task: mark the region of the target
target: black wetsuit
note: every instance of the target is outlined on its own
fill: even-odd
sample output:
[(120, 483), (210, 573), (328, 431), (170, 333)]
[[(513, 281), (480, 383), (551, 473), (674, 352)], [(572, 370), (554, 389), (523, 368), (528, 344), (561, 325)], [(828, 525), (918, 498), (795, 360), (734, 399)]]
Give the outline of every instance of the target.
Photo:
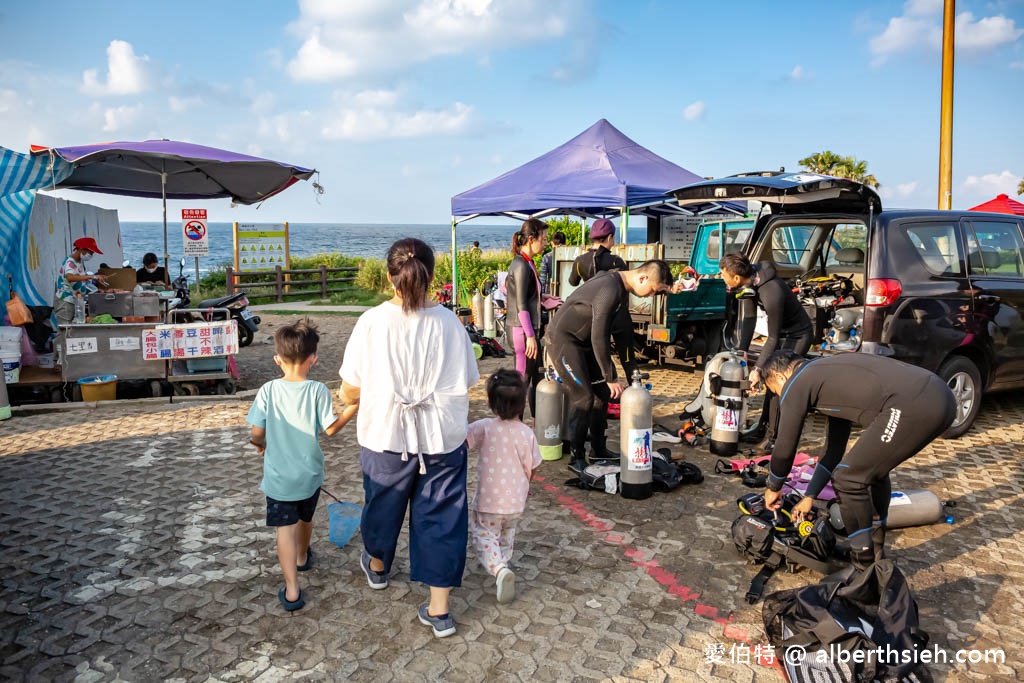
[(598, 273), (574, 291), (561, 306), (547, 330), (547, 343), (549, 356), (568, 393), (570, 401), (569, 419), (571, 448), (574, 460), (584, 459), (587, 433), (589, 427), (593, 449), (599, 457), (605, 450), (605, 434), (607, 426), (607, 405), (610, 395), (607, 381), (614, 381), (616, 377), (610, 351), (610, 336), (613, 323), (621, 308), (628, 307), (628, 294), (621, 276), (616, 273)]
[[(938, 376), (926, 370), (884, 357), (858, 353), (843, 354), (805, 362), (797, 368), (782, 390), (780, 401), (778, 430), (769, 470), (768, 489), (780, 490), (792, 466), (806, 415), (814, 410), (828, 417), (826, 448), (807, 490), (809, 496), (816, 497), (830, 478), (839, 497), (841, 515), (851, 543), (851, 559), (868, 564), (872, 559), (872, 535), (879, 557), (884, 543), (884, 526), (891, 492), (890, 471), (922, 449), (946, 430), (955, 418), (956, 403), (951, 391)], [(853, 423), (865, 428), (849, 452), (845, 452)], [(872, 518), (879, 517), (878, 531), (872, 534)]]
[(541, 376), (539, 368), (543, 358), (543, 350), (540, 345), (541, 331), (541, 297), (533, 265), (527, 262), (527, 258), (520, 253), (514, 257), (508, 269), (508, 275), (506, 279), (507, 303), (507, 324), (512, 328), (509, 337), (515, 347), (515, 328), (523, 328), (523, 317), (520, 312), (525, 312), (529, 315), (531, 331), (526, 337), (534, 337), (538, 342), (537, 355), (533, 358), (525, 357), (524, 378), (528, 385), (528, 402), (532, 415), (536, 416), (536, 388)]
[[(756, 265), (751, 285), (756, 295), (755, 302), (766, 312), (768, 335), (756, 363), (757, 369), (762, 370), (770, 357), (776, 350), (789, 350), (804, 356), (811, 347), (813, 329), (810, 319), (793, 291), (776, 273), (774, 265), (769, 262), (761, 262)], [(759, 427), (766, 428), (769, 440), (774, 436), (777, 417), (773, 392), (766, 390), (762, 405)], [(740, 351), (748, 351), (753, 337), (754, 325), (750, 324), (744, 329), (739, 346)]]
[[(575, 259), (569, 278), (569, 283), (573, 286), (577, 286), (582, 282), (588, 281), (599, 272), (628, 270), (627, 264), (618, 256), (614, 254), (606, 247), (602, 245), (586, 252)], [(618, 357), (624, 369), (627, 380), (632, 377), (634, 371), (638, 368), (633, 347), (633, 326), (628, 304), (621, 308), (611, 329), (611, 334)]]

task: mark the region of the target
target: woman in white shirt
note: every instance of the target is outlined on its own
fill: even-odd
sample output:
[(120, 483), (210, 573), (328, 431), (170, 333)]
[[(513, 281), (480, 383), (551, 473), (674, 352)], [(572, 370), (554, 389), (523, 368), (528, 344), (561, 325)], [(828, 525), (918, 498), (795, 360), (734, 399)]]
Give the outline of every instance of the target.
[(359, 402), (357, 430), (366, 500), (360, 523), (364, 546), (359, 563), (372, 589), (386, 589), (402, 523), (409, 508), (411, 579), (430, 586), (430, 601), (419, 608), (419, 620), (432, 628), (436, 638), (455, 634), (455, 625), (448, 608), (449, 589), (460, 586), (465, 565), (468, 528), (466, 483), (467, 459), (468, 390), (480, 380), (471, 342), (461, 322), (452, 312), (427, 299), (434, 271), (434, 251), (420, 240), (409, 238), (394, 242), (387, 254), (388, 278), (394, 288), (394, 298), (362, 314), (348, 340), (341, 369), (342, 395), (348, 403)]

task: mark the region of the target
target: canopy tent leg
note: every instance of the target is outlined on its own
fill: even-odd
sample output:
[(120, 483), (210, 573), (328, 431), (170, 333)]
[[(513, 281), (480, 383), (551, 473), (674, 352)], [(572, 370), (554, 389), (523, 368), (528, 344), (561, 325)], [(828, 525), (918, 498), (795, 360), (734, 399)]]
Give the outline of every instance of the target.
[(629, 214), (629, 208), (624, 206), (620, 208), (620, 232), (621, 236), (620, 240), (620, 244), (628, 244)]
[(451, 254), (452, 264), (451, 270), (452, 274), (452, 306), (453, 310), (457, 310), (458, 285), (457, 250), (457, 225), (455, 216), (452, 216), (452, 225), (451, 244), (452, 250)]

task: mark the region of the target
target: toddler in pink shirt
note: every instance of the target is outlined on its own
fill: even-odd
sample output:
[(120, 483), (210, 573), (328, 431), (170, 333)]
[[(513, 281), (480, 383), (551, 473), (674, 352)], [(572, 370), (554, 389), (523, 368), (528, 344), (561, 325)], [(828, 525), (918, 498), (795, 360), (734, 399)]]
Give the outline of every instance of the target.
[(477, 452), (477, 488), (470, 505), (470, 535), (480, 562), (496, 580), (497, 601), (502, 604), (511, 601), (515, 594), (515, 576), (509, 565), (512, 556), (516, 525), (524, 510), (534, 469), (542, 463), (536, 436), (520, 419), (525, 406), (527, 387), (520, 373), (511, 369), (500, 369), (489, 377), (486, 387), (489, 407), (496, 416), (476, 421), (468, 426), (467, 440), (469, 448)]

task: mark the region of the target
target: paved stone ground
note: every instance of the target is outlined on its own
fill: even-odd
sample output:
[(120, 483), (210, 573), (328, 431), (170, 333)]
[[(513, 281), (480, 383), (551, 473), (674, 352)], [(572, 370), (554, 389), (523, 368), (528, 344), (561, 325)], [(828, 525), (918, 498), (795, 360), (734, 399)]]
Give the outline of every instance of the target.
[[(775, 681), (781, 678), (774, 668), (730, 661), (729, 648), (753, 647), (763, 639), (759, 610), (745, 605), (742, 595), (754, 571), (738, 558), (727, 536), (736, 496), (747, 491), (736, 479), (714, 474), (707, 452), (687, 451), (708, 476), (703, 484), (637, 502), (565, 487), (565, 462), (545, 463), (533, 489), (516, 547), (519, 595), (511, 605), (496, 605), (492, 581), (471, 556), (462, 588), (454, 592), (452, 606), (459, 634), (439, 642), (414, 617), (427, 589), (409, 582), (404, 533), (391, 589), (371, 592), (358, 567), (358, 536), (343, 549), (328, 543), (326, 505), (317, 512), (317, 567), (301, 576), (309, 600), (306, 609), (286, 615), (275, 598), (281, 582), (272, 533), (264, 527), (259, 458), (246, 447), (245, 402), (226, 402), (196, 406), (124, 405), (16, 418), (0, 426), (0, 677), (12, 679), (237, 681), (241, 680), (470, 681)], [(1024, 573), (1021, 445), (1024, 441), (1024, 394), (990, 398), (976, 427), (965, 439), (934, 444), (894, 476), (901, 487), (928, 487), (956, 503), (957, 523), (893, 532), (891, 542), (920, 604), (923, 624), (942, 648), (1004, 648), (1007, 664), (933, 668), (938, 680), (1021, 680), (1024, 634), (1019, 619)], [(325, 443), (329, 489), (346, 500), (362, 502), (354, 428)], [(657, 415), (673, 416), (696, 389), (699, 376), (671, 369), (653, 373)], [(782, 589), (818, 580), (807, 571), (773, 577), (771, 588)], [(721, 643), (727, 651), (723, 663), (711, 664), (705, 653)], [(483, 415), (482, 394), (473, 391), (474, 418)], [(811, 448), (822, 435), (817, 423), (804, 439)]]

